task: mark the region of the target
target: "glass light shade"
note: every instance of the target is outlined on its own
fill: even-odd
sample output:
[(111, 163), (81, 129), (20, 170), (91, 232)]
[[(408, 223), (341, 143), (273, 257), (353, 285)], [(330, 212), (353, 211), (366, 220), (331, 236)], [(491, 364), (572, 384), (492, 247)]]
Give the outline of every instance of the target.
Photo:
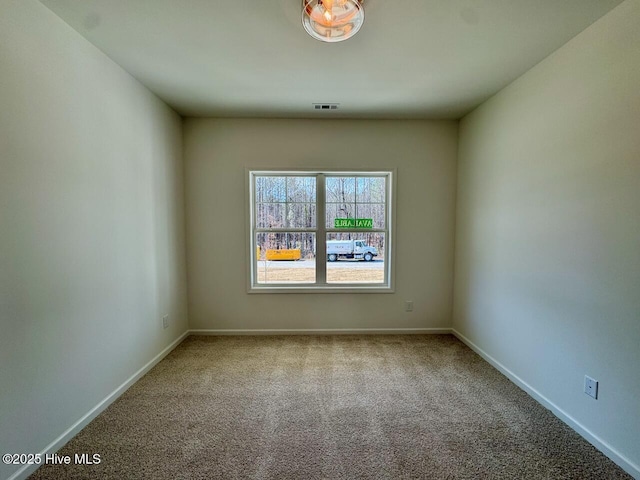
[(362, 4), (362, 0), (303, 0), (302, 22), (305, 29), (312, 37), (318, 40), (326, 42), (338, 42), (350, 38), (358, 32), (364, 22), (364, 9)]

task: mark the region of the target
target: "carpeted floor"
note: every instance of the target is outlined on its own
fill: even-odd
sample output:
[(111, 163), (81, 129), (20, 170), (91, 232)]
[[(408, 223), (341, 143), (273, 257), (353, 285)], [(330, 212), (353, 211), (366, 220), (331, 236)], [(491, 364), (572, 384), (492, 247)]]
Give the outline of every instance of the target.
[(66, 445), (58, 454), (100, 453), (101, 464), (89, 466), (43, 466), (30, 478), (39, 479), (91, 478), (96, 479), (242, 479), (375, 479), (398, 478), (447, 479), (609, 479), (632, 478), (454, 337), (447, 335), (393, 336), (190, 337)]

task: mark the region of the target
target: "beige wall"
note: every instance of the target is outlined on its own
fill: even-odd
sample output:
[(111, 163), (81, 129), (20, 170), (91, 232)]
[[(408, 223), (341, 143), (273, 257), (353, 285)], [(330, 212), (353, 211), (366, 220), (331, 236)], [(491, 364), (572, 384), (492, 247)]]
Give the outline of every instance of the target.
[[(451, 314), (454, 210), (457, 133), (457, 122), (312, 120), (253, 120), (187, 119), (184, 125), (190, 326), (196, 329), (295, 329), (416, 328), (449, 327)], [(396, 294), (246, 294), (245, 167), (324, 168), (397, 168)], [(403, 310), (404, 300), (414, 300), (414, 312), (406, 314)]]
[[(581, 426), (629, 460), (629, 464), (640, 464), (640, 0), (628, 0), (461, 121), (460, 135), (454, 323), (456, 329), (549, 400)], [(600, 397), (596, 402), (582, 392), (585, 373), (600, 381)]]
[[(36, 0), (0, 0), (0, 452), (31, 453), (40, 452), (187, 329), (184, 247), (181, 119), (146, 89)], [(0, 464), (0, 478), (7, 478), (16, 468)], [(167, 312), (171, 317), (171, 326), (163, 331), (160, 317)]]

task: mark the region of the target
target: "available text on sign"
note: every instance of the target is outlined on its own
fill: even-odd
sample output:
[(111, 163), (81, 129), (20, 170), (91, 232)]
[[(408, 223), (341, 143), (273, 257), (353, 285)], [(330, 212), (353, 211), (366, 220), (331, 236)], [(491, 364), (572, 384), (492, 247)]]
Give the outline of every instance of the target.
[(335, 218), (334, 221), (334, 228), (352, 228), (373, 229), (373, 223), (372, 219), (368, 218), (359, 219), (353, 218)]

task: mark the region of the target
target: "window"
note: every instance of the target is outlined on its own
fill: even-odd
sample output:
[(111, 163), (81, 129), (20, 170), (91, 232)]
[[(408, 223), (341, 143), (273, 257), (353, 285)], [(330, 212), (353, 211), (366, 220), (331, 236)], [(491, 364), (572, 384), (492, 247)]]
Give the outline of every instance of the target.
[(393, 171), (325, 172), (285, 171), (272, 170), (265, 171), (249, 170), (249, 220), (250, 228), (249, 249), (249, 292), (288, 291), (391, 291), (392, 199)]

